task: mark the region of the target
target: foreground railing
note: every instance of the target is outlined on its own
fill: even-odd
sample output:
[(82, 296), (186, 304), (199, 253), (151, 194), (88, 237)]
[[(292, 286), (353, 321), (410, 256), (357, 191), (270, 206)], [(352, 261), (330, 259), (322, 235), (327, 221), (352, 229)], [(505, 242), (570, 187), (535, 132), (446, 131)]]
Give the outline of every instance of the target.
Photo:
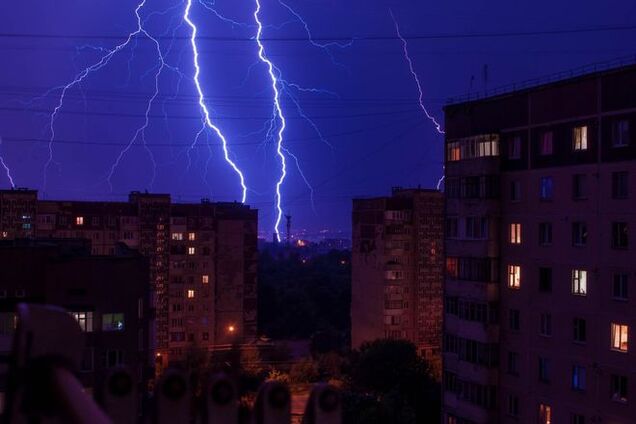
[[(7, 401), (3, 418), (4, 423), (34, 423), (57, 422), (75, 424), (101, 423), (132, 424), (140, 422), (162, 424), (191, 423), (202, 424), (206, 423), (233, 424), (239, 423), (288, 424), (292, 419), (291, 409), (292, 397), (288, 386), (275, 380), (264, 383), (258, 392), (252, 408), (247, 413), (241, 408), (239, 392), (233, 380), (224, 374), (213, 375), (196, 397), (185, 373), (178, 370), (168, 370), (159, 379), (154, 389), (154, 396), (142, 408), (136, 382), (126, 369), (114, 369), (96, 391), (98, 402), (90, 397), (72, 372), (79, 364), (83, 341), (81, 331), (73, 318), (62, 309), (35, 305), (18, 305), (18, 321), (8, 375)], [(341, 424), (341, 405), (339, 393), (327, 384), (318, 384), (313, 387), (301, 422), (309, 424)]]

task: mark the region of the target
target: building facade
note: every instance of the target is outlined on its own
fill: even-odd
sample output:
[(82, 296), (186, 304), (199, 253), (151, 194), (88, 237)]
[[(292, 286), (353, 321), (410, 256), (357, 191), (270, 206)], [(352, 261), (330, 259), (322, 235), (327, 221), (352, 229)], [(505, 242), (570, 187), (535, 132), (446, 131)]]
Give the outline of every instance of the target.
[(75, 317), (85, 336), (85, 347), (83, 352), (78, 376), (85, 387), (93, 389), (101, 384), (112, 369), (122, 366), (127, 368), (140, 387), (153, 376), (150, 332), (152, 321), (149, 304), (150, 298), (150, 288), (147, 259), (138, 252), (119, 245), (114, 254), (109, 256), (93, 256), (90, 252), (90, 241), (74, 239), (55, 240), (22, 239), (0, 242), (0, 335), (11, 338), (15, 324), (15, 311), (18, 303), (50, 304), (64, 308)]
[(352, 345), (355, 349), (365, 342), (383, 338), (405, 339), (413, 342), (420, 353), (438, 367), (441, 363), (442, 286), (444, 261), (443, 242), (443, 194), (434, 190), (396, 188), (390, 197), (353, 200), (352, 297), (351, 311), (352, 333)]
[(132, 192), (127, 202), (60, 201), (38, 200), (36, 190), (0, 190), (0, 238), (7, 240), (22, 238), (77, 238), (90, 240), (92, 255), (113, 255), (118, 242), (140, 251), (149, 261), (153, 311), (155, 322), (152, 338), (159, 365), (184, 359), (190, 349), (210, 350), (221, 345), (240, 343), (253, 339), (256, 332), (257, 211), (239, 203), (213, 203), (204, 199), (198, 204), (185, 204), (173, 203), (169, 195)]
[(453, 104), (446, 107), (446, 267), (444, 313), (444, 418), (446, 424), (495, 423), (632, 423), (636, 418), (636, 346), (636, 296), (632, 293), (636, 276), (634, 241), (636, 184), (636, 67), (632, 66), (583, 76), (478, 101)]

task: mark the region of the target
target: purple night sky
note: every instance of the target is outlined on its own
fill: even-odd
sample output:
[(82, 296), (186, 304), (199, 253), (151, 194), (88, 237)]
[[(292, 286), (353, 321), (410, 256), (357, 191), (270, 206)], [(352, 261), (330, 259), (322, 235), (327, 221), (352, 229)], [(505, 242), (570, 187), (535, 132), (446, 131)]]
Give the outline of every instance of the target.
[[(281, 104), (287, 123), (284, 140), (289, 175), (282, 186), (282, 210), (293, 215), (295, 228), (349, 229), (351, 197), (388, 194), (392, 185), (433, 187), (442, 173), (442, 137), (419, 108), (417, 87), (409, 71), (389, 10), (393, 12), (408, 43), (414, 66), (423, 87), (425, 103), (432, 115), (443, 122), (442, 107), (448, 97), (468, 92), (482, 90), (591, 63), (634, 54), (636, 4), (633, 0), (583, 1), (558, 0), (523, 2), (492, 0), (413, 1), (348, 0), (260, 0), (265, 53), (282, 75)], [(177, 201), (220, 200), (240, 200), (241, 188), (237, 175), (224, 160), (219, 138), (211, 131), (202, 130), (190, 41), (191, 29), (182, 18), (188, 0), (147, 0), (140, 12), (146, 30), (158, 43), (165, 63), (158, 80), (159, 91), (151, 105), (144, 139), (141, 132), (107, 180), (119, 155), (145, 122), (145, 112), (154, 92), (159, 62), (155, 43), (141, 34), (113, 56), (108, 64), (68, 90), (54, 122), (53, 160), (44, 173), (49, 154), (50, 115), (60, 100), (61, 89), (136, 30), (135, 0), (23, 0), (0, 2), (0, 153), (18, 186), (43, 189), (47, 198), (122, 200), (131, 189), (171, 193)], [(191, 18), (198, 28), (200, 79), (212, 120), (227, 137), (231, 158), (243, 171), (248, 189), (247, 202), (260, 210), (262, 231), (271, 234), (275, 217), (275, 185), (281, 174), (276, 148), (276, 129), (267, 137), (273, 107), (271, 82), (265, 64), (259, 61), (254, 12), (257, 0), (192, 0)], [(291, 154), (296, 157), (313, 189), (314, 209), (308, 188)], [(309, 42), (306, 28), (290, 10), (302, 15), (315, 42)], [(0, 187), (10, 187), (6, 174), (0, 168)], [(539, 34), (551, 30), (583, 30), (569, 33)], [(631, 27), (618, 30), (587, 31), (591, 28)], [(484, 82), (483, 65), (488, 64), (488, 82)], [(339, 45), (319, 46), (334, 38)], [(501, 36), (465, 36), (495, 32)], [(451, 33), (461, 37), (425, 37)]]

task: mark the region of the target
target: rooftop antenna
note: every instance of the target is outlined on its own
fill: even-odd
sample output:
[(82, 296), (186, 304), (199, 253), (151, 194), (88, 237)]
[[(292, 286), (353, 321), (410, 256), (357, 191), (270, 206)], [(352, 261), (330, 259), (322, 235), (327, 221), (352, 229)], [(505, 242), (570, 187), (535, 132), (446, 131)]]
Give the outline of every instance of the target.
[(286, 214), (285, 216), (286, 222), (287, 235), (286, 236), (286, 242), (288, 246), (291, 244), (291, 221), (292, 217), (290, 214)]

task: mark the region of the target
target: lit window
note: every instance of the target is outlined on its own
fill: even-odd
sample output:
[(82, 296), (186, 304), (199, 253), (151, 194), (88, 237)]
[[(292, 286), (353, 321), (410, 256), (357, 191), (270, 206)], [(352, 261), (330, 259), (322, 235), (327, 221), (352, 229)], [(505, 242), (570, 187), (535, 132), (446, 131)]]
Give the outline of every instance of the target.
[(188, 255), (195, 255), (196, 251), (195, 247), (188, 247), (188, 251), (187, 249)]
[(84, 217), (82, 216), (77, 216), (76, 219), (76, 225), (80, 226), (84, 224)]
[(82, 331), (87, 332), (93, 332), (93, 312), (71, 312), (71, 314), (77, 321)]
[(189, 241), (193, 241), (196, 240), (196, 234), (193, 232), (189, 232), (188, 235), (188, 239)]
[(102, 331), (124, 331), (124, 313), (110, 313), (108, 314), (102, 314)]
[(629, 145), (630, 131), (629, 121), (625, 119), (621, 119), (613, 123), (612, 130), (612, 143), (613, 147), (623, 147)]
[(521, 267), (518, 265), (509, 265), (508, 268), (508, 286), (509, 288), (518, 289), (520, 288), (521, 272)]
[(461, 154), (460, 143), (458, 142), (452, 142), (454, 143), (449, 143), (447, 146), (447, 160), (450, 161), (459, 161), (461, 158)]
[(510, 243), (513, 244), (521, 244), (521, 224), (519, 223), (513, 223), (511, 224), (510, 225)]
[(572, 294), (585, 296), (587, 293), (587, 270), (575, 269), (572, 272)]
[(545, 131), (541, 136), (540, 153), (542, 156), (546, 156), (554, 154), (553, 153), (553, 132), (551, 131)]
[(187, 298), (191, 299), (195, 297), (195, 291), (191, 289), (190, 289), (188, 290), (187, 291)]
[(587, 150), (588, 146), (588, 126), (581, 126), (573, 128), (573, 149), (576, 151)]
[(173, 233), (172, 234), (172, 240), (176, 241), (180, 241), (183, 240), (183, 233), (177, 232)]
[(204, 284), (208, 284), (209, 282), (209, 275), (205, 274), (207, 275), (202, 275), (202, 283)]
[(540, 404), (539, 407), (539, 423), (542, 424), (552, 424), (551, 415), (551, 407), (548, 405), (544, 404)]
[(628, 352), (628, 337), (629, 327), (623, 324), (611, 323), (611, 349), (623, 352)]

